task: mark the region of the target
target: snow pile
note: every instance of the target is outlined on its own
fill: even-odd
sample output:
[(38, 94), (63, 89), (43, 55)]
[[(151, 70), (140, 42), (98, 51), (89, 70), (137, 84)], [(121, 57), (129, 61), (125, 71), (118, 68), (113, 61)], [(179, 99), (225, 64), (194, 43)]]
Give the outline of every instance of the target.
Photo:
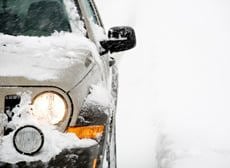
[[(79, 147), (88, 147), (96, 144), (96, 141), (88, 139), (83, 139), (81, 140), (72, 133), (64, 133), (57, 131), (53, 125), (51, 125), (44, 121), (38, 121), (32, 114), (31, 109), (31, 98), (30, 93), (21, 93), (21, 101), (18, 107), (16, 107), (13, 111), (15, 114), (11, 122), (6, 126), (14, 129), (15, 130), (8, 135), (3, 137), (0, 137), (2, 142), (0, 145), (0, 161), (11, 163), (15, 163), (21, 161), (36, 161), (40, 160), (46, 162), (56, 155), (60, 153), (63, 149), (67, 149)], [(33, 125), (39, 128), (43, 133), (45, 138), (44, 142), (44, 146), (42, 147), (41, 151), (33, 156), (28, 156), (20, 154), (16, 151), (13, 145), (13, 136), (15, 131), (20, 127), (26, 125)]]
[(87, 104), (99, 105), (102, 106), (107, 107), (111, 107), (112, 99), (113, 101), (112, 96), (110, 90), (108, 89), (101, 83), (102, 84), (92, 85), (90, 89), (90, 93), (87, 98), (86, 100)]
[(63, 32), (59, 33), (55, 32), (52, 36), (46, 37), (39, 37), (13, 36), (0, 34), (0, 51), (1, 55), (0, 60), (0, 76), (18, 76), (25, 77), (31, 79), (42, 80), (55, 79), (59, 78), (61, 73), (73, 65), (79, 63), (84, 63), (82, 59), (86, 57), (86, 51), (91, 52), (93, 56), (98, 60), (99, 55), (95, 46), (89, 39), (85, 38), (82, 34), (66, 33)]
[(89, 24), (91, 25), (93, 33), (93, 35), (92, 33), (93, 37), (95, 40), (97, 47), (102, 49), (103, 51), (103, 49), (100, 44), (100, 41), (103, 41), (108, 39), (108, 38), (103, 28), (97, 24), (93, 21), (93, 18), (90, 18), (89, 20)]
[[(4, 113), (0, 113), (0, 122), (1, 120), (0, 125), (0, 138), (2, 136), (4, 132), (4, 128), (8, 121), (7, 117)], [(1, 139), (0, 141), (1, 143)]]
[(72, 0), (66, 0), (62, 1), (64, 2), (69, 18), (69, 19), (71, 26), (73, 32), (75, 33), (79, 33), (79, 31), (85, 35), (86, 35), (86, 30), (84, 26), (84, 24), (82, 20), (80, 20), (80, 17), (75, 5), (75, 2)]
[[(99, 83), (95, 85), (92, 85), (90, 88), (90, 93), (86, 98), (82, 107), (81, 112), (79, 118), (80, 119), (84, 122), (91, 122), (86, 119), (85, 120), (85, 116), (92, 115), (96, 116), (105, 115), (109, 116), (109, 119), (112, 115), (112, 111), (114, 110), (114, 99), (112, 98), (111, 91), (106, 87), (105, 87), (104, 83)], [(88, 114), (91, 113), (93, 114)]]

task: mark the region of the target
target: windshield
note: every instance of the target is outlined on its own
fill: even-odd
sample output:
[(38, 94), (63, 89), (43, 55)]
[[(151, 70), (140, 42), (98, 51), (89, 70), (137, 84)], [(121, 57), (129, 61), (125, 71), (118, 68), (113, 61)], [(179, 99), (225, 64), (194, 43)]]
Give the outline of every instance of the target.
[(41, 36), (48, 36), (56, 31), (60, 32), (61, 31), (65, 31), (70, 32), (71, 30), (67, 15), (62, 0), (0, 0), (0, 33), (12, 35)]

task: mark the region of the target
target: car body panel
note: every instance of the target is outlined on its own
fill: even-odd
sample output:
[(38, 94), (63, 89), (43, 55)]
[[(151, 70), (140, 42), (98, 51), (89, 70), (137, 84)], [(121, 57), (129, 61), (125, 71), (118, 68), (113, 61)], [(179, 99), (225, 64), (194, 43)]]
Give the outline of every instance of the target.
[[(41, 38), (27, 37), (16, 37), (6, 36), (0, 35), (0, 50), (1, 54), (0, 61), (4, 62), (4, 66), (0, 66), (0, 77), (1, 75), (0, 85), (6, 85), (10, 84), (21, 85), (45, 85), (56, 86), (61, 88), (66, 91), (68, 91), (80, 82), (91, 70), (95, 64), (98, 64), (95, 59), (99, 60), (99, 55), (94, 54), (97, 53), (91, 49), (86, 47), (94, 45), (90, 41), (83, 37), (77, 35), (65, 34), (57, 37), (45, 37)], [(83, 43), (79, 44), (79, 41)]]

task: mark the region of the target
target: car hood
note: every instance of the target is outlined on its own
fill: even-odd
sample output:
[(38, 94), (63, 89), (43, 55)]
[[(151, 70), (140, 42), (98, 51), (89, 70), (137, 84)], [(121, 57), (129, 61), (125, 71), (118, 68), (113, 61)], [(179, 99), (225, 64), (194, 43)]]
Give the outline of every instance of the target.
[(82, 35), (67, 33), (55, 33), (49, 37), (33, 37), (19, 36), (17, 37), (8, 35), (0, 34), (0, 85), (5, 86), (11, 85), (16, 86), (30, 86), (34, 85), (53, 86), (58, 87), (66, 91), (68, 91), (80, 82), (90, 71), (96, 63), (95, 57), (99, 57), (97, 54), (95, 45)]

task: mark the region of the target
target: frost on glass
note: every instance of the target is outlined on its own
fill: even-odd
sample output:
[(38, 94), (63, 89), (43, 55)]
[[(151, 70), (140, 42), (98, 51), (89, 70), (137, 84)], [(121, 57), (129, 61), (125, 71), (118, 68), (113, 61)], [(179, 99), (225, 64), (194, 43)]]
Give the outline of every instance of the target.
[(38, 152), (41, 148), (43, 145), (43, 134), (38, 130), (33, 127), (29, 126), (24, 126), (24, 127), (18, 130), (14, 135), (14, 142), (15, 146), (19, 152), (19, 153), (31, 155)]
[(42, 36), (47, 36), (57, 31), (59, 32), (62, 31), (70, 32), (71, 30), (69, 21), (66, 13), (64, 4), (63, 4), (62, 0), (48, 0), (44, 1), (38, 0), (0, 0), (0, 32), (5, 34), (14, 35)]

